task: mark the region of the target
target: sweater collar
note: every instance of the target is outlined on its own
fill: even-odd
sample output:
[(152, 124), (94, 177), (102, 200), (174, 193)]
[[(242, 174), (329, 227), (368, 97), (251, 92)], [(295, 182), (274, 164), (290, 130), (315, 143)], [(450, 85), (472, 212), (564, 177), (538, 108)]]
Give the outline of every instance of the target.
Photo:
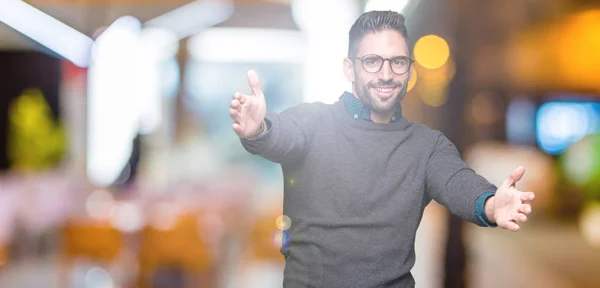
[[(350, 93), (345, 91), (340, 98), (344, 103), (344, 105), (348, 113), (354, 118), (372, 122), (371, 115), (371, 111), (369, 107), (363, 105), (361, 101), (355, 97)], [(396, 110), (389, 123), (395, 123), (399, 121), (402, 117), (402, 108), (400, 103), (398, 103), (396, 109)]]

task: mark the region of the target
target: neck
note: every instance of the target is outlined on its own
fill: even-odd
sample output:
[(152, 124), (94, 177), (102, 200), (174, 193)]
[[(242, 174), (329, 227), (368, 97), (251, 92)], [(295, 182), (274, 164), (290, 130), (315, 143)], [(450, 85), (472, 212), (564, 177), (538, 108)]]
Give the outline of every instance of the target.
[(371, 110), (371, 119), (373, 122), (380, 123), (389, 123), (395, 111), (393, 110), (386, 113), (378, 113), (373, 110)]

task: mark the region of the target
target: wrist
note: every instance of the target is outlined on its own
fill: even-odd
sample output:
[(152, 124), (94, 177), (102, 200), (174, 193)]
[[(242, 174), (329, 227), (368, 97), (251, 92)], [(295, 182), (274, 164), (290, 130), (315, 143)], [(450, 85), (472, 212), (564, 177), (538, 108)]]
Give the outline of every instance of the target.
[(266, 130), (267, 130), (266, 127), (267, 126), (265, 122), (267, 121), (263, 120), (260, 124), (256, 131), (251, 136), (246, 139), (250, 140), (254, 140), (263, 135)]
[(494, 224), (496, 223), (495, 214), (494, 216), (495, 204), (495, 196), (490, 196), (486, 201), (484, 205), (484, 210), (487, 218), (490, 224)]

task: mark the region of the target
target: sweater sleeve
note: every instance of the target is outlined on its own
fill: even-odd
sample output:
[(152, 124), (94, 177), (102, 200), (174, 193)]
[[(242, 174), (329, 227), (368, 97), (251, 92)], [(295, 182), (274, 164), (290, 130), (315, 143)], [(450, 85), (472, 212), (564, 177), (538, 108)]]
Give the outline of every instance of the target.
[(268, 130), (265, 134), (255, 140), (241, 139), (241, 142), (246, 151), (254, 155), (258, 155), (273, 162), (282, 164), (287, 163), (301, 159), (305, 154), (307, 146), (314, 133), (315, 125), (318, 120), (318, 112), (319, 108), (317, 104), (304, 104), (289, 108), (280, 113), (267, 112), (266, 116), (266, 120), (269, 125)]
[(458, 151), (455, 146), (445, 136), (440, 133), (437, 138), (433, 153), (428, 161), (426, 175), (426, 185), (429, 196), (449, 209), (451, 213), (467, 221), (480, 226), (488, 226), (476, 214), (477, 201), (486, 192), (494, 192), (498, 189), (483, 177), (477, 174), (462, 160)]

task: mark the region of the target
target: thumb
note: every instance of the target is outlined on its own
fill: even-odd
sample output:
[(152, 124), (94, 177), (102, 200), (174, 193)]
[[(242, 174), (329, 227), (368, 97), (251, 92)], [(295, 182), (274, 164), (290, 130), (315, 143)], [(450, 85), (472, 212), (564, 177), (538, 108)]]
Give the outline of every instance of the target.
[(523, 166), (519, 166), (511, 172), (510, 176), (505, 180), (505, 183), (507, 187), (511, 187), (512, 186), (523, 177), (525, 170)]
[(257, 97), (264, 97), (262, 90), (260, 86), (260, 82), (259, 78), (257, 74), (254, 70), (249, 70), (247, 73), (247, 77), (249, 85), (252, 90), (252, 94)]

